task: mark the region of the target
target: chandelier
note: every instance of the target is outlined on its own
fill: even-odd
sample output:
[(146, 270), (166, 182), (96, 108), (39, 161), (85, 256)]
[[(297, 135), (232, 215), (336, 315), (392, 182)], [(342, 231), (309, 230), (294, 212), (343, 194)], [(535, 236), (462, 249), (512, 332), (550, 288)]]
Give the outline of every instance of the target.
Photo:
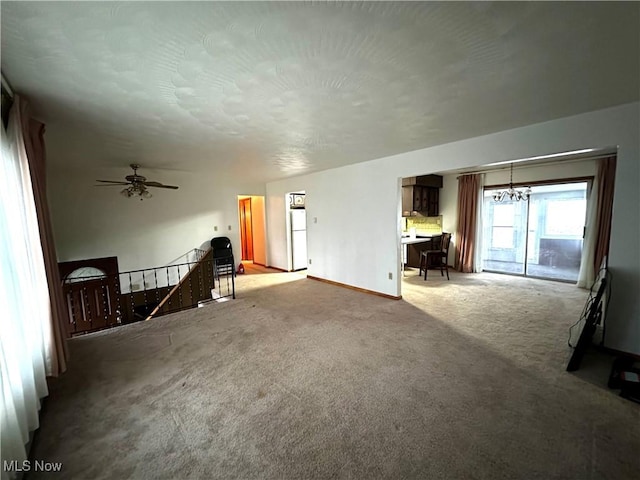
[(522, 190), (518, 190), (513, 188), (513, 162), (510, 167), (510, 182), (508, 190), (498, 191), (493, 192), (493, 198), (495, 202), (501, 202), (507, 199), (511, 201), (518, 201), (522, 200), (527, 201), (531, 193), (531, 188), (527, 186)]
[(135, 197), (140, 197), (140, 201), (141, 200), (152, 197), (152, 194), (146, 189), (144, 185), (136, 182), (121, 191), (120, 194), (128, 198)]

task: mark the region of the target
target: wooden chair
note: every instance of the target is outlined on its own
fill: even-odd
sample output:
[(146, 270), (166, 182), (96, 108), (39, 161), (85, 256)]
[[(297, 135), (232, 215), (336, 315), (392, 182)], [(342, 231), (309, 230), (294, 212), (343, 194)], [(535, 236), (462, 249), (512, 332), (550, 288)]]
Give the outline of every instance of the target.
[(448, 266), (448, 253), (451, 237), (451, 233), (443, 233), (440, 239), (440, 248), (436, 250), (426, 250), (421, 252), (419, 276), (424, 268), (424, 280), (427, 280), (427, 272), (429, 268), (439, 268), (442, 276), (444, 276), (444, 271), (446, 271), (448, 281), (449, 279)]

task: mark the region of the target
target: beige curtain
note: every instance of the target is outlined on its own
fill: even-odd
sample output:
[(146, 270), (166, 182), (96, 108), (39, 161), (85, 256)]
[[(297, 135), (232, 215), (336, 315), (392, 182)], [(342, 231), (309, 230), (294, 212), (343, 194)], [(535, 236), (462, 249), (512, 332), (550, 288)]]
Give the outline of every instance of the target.
[(51, 328), (52, 332), (51, 345), (51, 370), (50, 375), (57, 376), (65, 371), (68, 358), (68, 350), (66, 342), (66, 324), (68, 320), (57, 263), (57, 258), (46, 193), (46, 157), (44, 139), (45, 125), (30, 117), (28, 102), (16, 96), (14, 108), (19, 108), (20, 120), (32, 185), (47, 279), (51, 306)]
[(596, 229), (596, 242), (594, 260), (594, 267), (595, 273), (599, 271), (604, 258), (608, 255), (609, 247), (615, 182), (616, 162), (616, 156), (604, 158), (598, 161), (598, 171)]
[(475, 250), (477, 246), (476, 237), (479, 192), (480, 184), (480, 174), (472, 174), (470, 175), (464, 175), (458, 178), (458, 224), (455, 237), (455, 268), (460, 271), (466, 273), (470, 273), (474, 271), (474, 260)]

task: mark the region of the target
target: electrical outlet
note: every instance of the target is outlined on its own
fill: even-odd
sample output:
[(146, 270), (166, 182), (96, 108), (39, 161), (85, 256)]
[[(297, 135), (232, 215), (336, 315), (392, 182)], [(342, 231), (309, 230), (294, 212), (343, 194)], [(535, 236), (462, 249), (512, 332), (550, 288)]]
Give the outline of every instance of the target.
[(310, 264), (312, 264), (312, 259), (309, 259), (308, 262)]
[(394, 273), (390, 272), (388, 274), (388, 279), (391, 280), (393, 279), (393, 274)]
[(313, 223), (316, 224), (317, 224), (317, 217), (313, 217)]
[(218, 226), (214, 226), (214, 231), (218, 232), (216, 231), (218, 231)]
[(230, 225), (228, 225), (228, 230), (231, 231), (232, 230), (232, 226)]

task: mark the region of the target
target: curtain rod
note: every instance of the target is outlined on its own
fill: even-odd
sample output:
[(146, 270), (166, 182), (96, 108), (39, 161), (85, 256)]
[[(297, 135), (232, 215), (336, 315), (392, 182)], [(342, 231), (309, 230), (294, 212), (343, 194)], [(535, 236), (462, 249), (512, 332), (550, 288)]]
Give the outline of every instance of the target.
[(14, 95), (14, 92), (10, 84), (6, 78), (3, 73), (1, 75), (0, 73), (1, 79), (1, 83), (4, 88), (7, 92), (13, 99)]
[[(596, 155), (564, 160), (558, 160), (556, 159), (533, 164), (534, 165), (526, 165), (526, 162), (513, 162), (516, 163), (520, 163), (520, 166), (514, 164), (514, 170), (525, 168), (531, 168), (548, 165), (552, 163), (560, 162), (564, 164), (590, 160), (595, 160), (617, 155), (614, 153), (600, 153)], [(487, 173), (501, 171), (509, 169), (510, 163), (506, 163), (504, 167), (482, 170), (476, 170), (462, 173), (455, 178), (458, 179), (466, 175), (482, 173)]]

